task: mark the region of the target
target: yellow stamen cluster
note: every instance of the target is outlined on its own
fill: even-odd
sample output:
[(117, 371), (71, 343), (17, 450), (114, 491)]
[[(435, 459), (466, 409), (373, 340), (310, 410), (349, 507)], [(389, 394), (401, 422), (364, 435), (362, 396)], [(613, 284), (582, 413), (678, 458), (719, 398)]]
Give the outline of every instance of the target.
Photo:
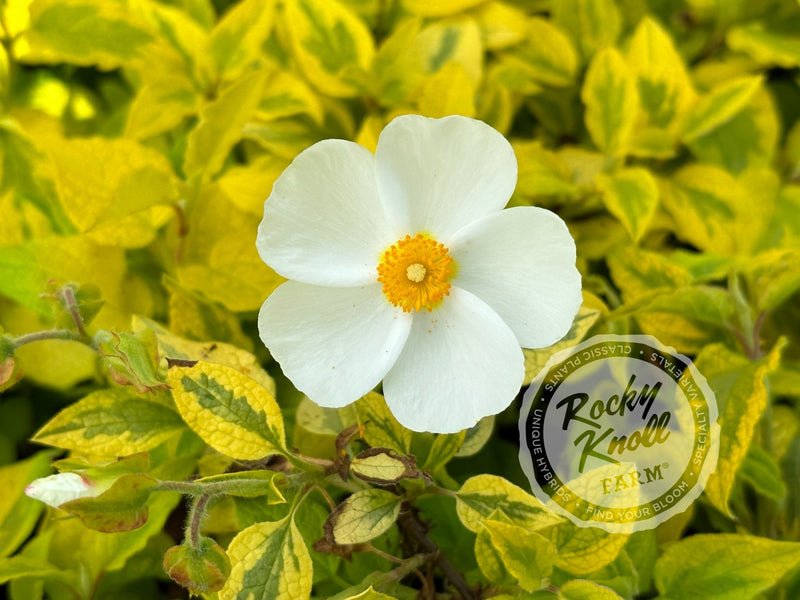
[(385, 251), (377, 267), (378, 275), (377, 279), (383, 286), (383, 291), (389, 301), (406, 312), (425, 310), (430, 312), (450, 291), (450, 281), (455, 271), (455, 265), (445, 246), (422, 234), (413, 237), (407, 235)]

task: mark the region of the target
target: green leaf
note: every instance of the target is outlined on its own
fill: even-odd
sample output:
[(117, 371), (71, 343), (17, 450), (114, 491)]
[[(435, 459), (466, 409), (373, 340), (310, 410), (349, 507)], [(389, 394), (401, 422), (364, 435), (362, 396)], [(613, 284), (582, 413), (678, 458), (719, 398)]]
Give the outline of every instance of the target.
[(517, 525), (513, 525), (490, 519), (482, 521), (482, 526), (489, 534), (493, 547), (502, 561), (509, 574), (513, 576), (525, 591), (535, 591), (545, 586), (552, 571), (556, 554), (555, 549), (549, 540), (538, 533)]
[(45, 236), (34, 239), (20, 246), (4, 248), (0, 255), (0, 293), (16, 301), (46, 318), (53, 316), (50, 303), (40, 295), (47, 289), (47, 282), (53, 279), (64, 282), (91, 283), (98, 285), (107, 304), (100, 312), (100, 316), (106, 315), (110, 306), (124, 306), (120, 283), (126, 268), (123, 249), (97, 245), (84, 237)]
[(753, 278), (753, 287), (755, 295), (756, 305), (759, 311), (771, 312), (788, 300), (800, 289), (800, 250), (787, 250), (773, 249), (758, 254), (751, 259), (745, 267), (745, 271)]
[(222, 80), (233, 80), (238, 78), (244, 70), (261, 60), (263, 55), (262, 45), (271, 33), (275, 7), (275, 0), (246, 0), (233, 5), (217, 24), (211, 33), (205, 53), (213, 64), (216, 77), (212, 76), (212, 82), (218, 78)]
[(155, 335), (152, 330), (146, 328), (134, 333), (123, 332), (119, 333), (100, 330), (94, 335), (94, 341), (112, 380), (121, 385), (132, 385), (137, 392), (141, 393), (154, 392), (168, 388), (167, 384), (163, 381), (158, 373), (158, 345)]
[(581, 98), (586, 107), (585, 123), (591, 137), (596, 146), (610, 156), (620, 156), (626, 153), (635, 122), (639, 101), (633, 74), (621, 55), (614, 48), (606, 48), (598, 53), (593, 59), (586, 74), (581, 91)]
[(153, 36), (121, 4), (99, 0), (38, 0), (30, 6), (30, 25), (14, 46), (18, 60), (28, 63), (55, 63), (64, 62), (84, 66), (96, 66), (104, 70), (109, 70), (145, 57), (146, 48), (153, 40)]
[(139, 394), (126, 387), (114, 387), (92, 393), (63, 409), (36, 433), (33, 440), (39, 443), (78, 452), (87, 452), (94, 455), (109, 457), (123, 456), (149, 450), (183, 429), (185, 424), (171, 405), (168, 395), (166, 400), (157, 394)]
[(21, 555), (17, 555), (9, 558), (0, 558), (0, 584), (4, 584), (10, 581), (27, 578), (34, 578), (42, 580), (57, 580), (72, 583), (70, 575), (52, 564), (43, 559), (31, 558)]
[(368, 586), (370, 587), (361, 593), (356, 595), (350, 596), (344, 600), (398, 600), (393, 596), (391, 596), (375, 591), (372, 586)]
[(124, 532), (141, 527), (147, 521), (149, 510), (146, 504), (152, 487), (158, 482), (145, 474), (127, 474), (118, 478), (110, 488), (98, 496), (73, 500), (60, 505), (60, 509), (77, 516), (88, 528), (107, 533)]
[(439, 434), (435, 437), (422, 467), (423, 470), (434, 474), (441, 469), (456, 455), (462, 444), (465, 438), (465, 430), (454, 434)]
[(607, 320), (612, 321), (631, 317), (635, 317), (643, 332), (666, 341), (679, 352), (688, 353), (696, 353), (707, 344), (720, 339), (733, 340), (729, 328), (729, 320), (734, 312), (734, 306), (728, 293), (721, 288), (709, 286), (682, 287), (672, 291), (664, 289), (654, 290), (625, 304), (608, 315)]
[(585, 59), (589, 59), (599, 50), (607, 46), (613, 46), (621, 31), (622, 21), (620, 12), (614, 0), (556, 0), (552, 6), (552, 19), (554, 24), (569, 35), (574, 45), (578, 48)]
[(188, 179), (196, 177), (210, 178), (220, 170), (230, 150), (241, 138), (244, 125), (252, 118), (263, 92), (267, 74), (260, 70), (245, 75), (223, 90), (217, 98), (201, 109), (199, 123), (188, 136), (183, 168), (184, 173)]
[(356, 412), (359, 424), (363, 427), (365, 440), (373, 447), (383, 447), (390, 448), (405, 456), (410, 453), (411, 446), (412, 432), (400, 425), (391, 413), (381, 395), (374, 392), (370, 392), (357, 401), (353, 406)]
[(285, 482), (285, 476), (281, 472), (266, 470), (252, 470), (246, 471), (220, 474), (196, 479), (195, 483), (208, 484), (216, 484), (223, 489), (226, 495), (244, 498), (250, 498), (261, 497), (268, 504), (279, 504), (287, 502), (277, 486), (277, 482)]
[(728, 121), (705, 134), (695, 138), (688, 145), (693, 154), (701, 161), (720, 165), (732, 173), (739, 173), (748, 168), (757, 167), (767, 167), (772, 164), (780, 135), (780, 121), (778, 111), (771, 96), (764, 88), (756, 92), (744, 108)]
[(652, 221), (658, 206), (659, 194), (655, 179), (646, 169), (636, 167), (621, 170), (609, 175), (599, 175), (596, 181), (606, 207), (623, 225), (635, 242), (640, 240)]
[(50, 463), (53, 456), (52, 451), (41, 451), (28, 459), (0, 467), (0, 479), (3, 483), (4, 494), (0, 494), (0, 557), (10, 556), (27, 538), (35, 526), (44, 507), (44, 504), (26, 496), (24, 492), (27, 485), (35, 479), (46, 476), (51, 472)]
[(751, 445), (744, 460), (740, 466), (737, 475), (748, 482), (762, 495), (780, 502), (786, 497), (786, 485), (783, 480), (780, 468), (774, 458), (758, 445)]
[(726, 37), (726, 44), (733, 50), (747, 54), (760, 64), (770, 66), (776, 65), (788, 69), (800, 66), (800, 37), (797, 33), (797, 18), (791, 21), (783, 23), (778, 27), (770, 27), (761, 22), (748, 22), (730, 29)]
[(590, 580), (575, 579), (567, 582), (559, 588), (558, 596), (558, 600), (622, 600), (622, 597), (617, 594), (614, 590)]
[(542, 529), (561, 522), (562, 518), (550, 511), (535, 497), (501, 477), (493, 475), (484, 474), (470, 477), (456, 493), (456, 510), (460, 521), (469, 530), (477, 533), (480, 529), (480, 525), (496, 511), (509, 519), (511, 523), (524, 527), (532, 531)]
[(374, 44), (372, 36), (365, 24), (337, 0), (288, 0), (284, 6), (285, 22), (293, 54), (307, 79), (323, 93), (338, 97), (348, 97), (354, 95), (357, 89), (347, 78), (369, 69), (374, 55)]
[(759, 76), (749, 76), (734, 79), (718, 86), (699, 99), (695, 105), (687, 114), (682, 126), (682, 140), (687, 143), (706, 134), (728, 121), (741, 111), (754, 96), (762, 86), (763, 78)]
[(705, 534), (692, 536), (668, 547), (656, 564), (655, 578), (656, 586), (664, 600), (677, 600), (697, 598), (708, 600), (747, 600), (758, 597), (781, 579), (800, 562), (800, 543), (776, 541), (760, 537), (735, 534)]
[(168, 380), (173, 389), (173, 396), (183, 419), (210, 446), (225, 455), (240, 460), (256, 460), (275, 453), (285, 453), (284, 424), (280, 409), (271, 394), (254, 380), (232, 367), (203, 362), (199, 362), (191, 367), (174, 367), (169, 369)]
[(718, 344), (710, 345), (699, 354), (696, 360), (696, 367), (706, 378), (717, 399), (719, 406), (720, 441), (719, 456), (715, 472), (710, 476), (705, 488), (705, 496), (720, 511), (732, 517), (728, 503), (737, 472), (745, 459), (758, 423), (768, 401), (768, 394), (764, 378), (777, 368), (783, 343), (778, 343), (768, 356), (757, 362), (751, 362)]
[(495, 415), (491, 415), (480, 419), (476, 425), (466, 430), (465, 436), (458, 450), (455, 455), (457, 457), (468, 457), (477, 454), (487, 443), (491, 438), (494, 427), (495, 419)]
[(292, 517), (288, 516), (280, 521), (258, 523), (247, 528), (234, 537), (227, 549), (231, 562), (231, 573), (224, 587), (219, 593), (220, 600), (305, 600), (311, 595), (313, 565), (308, 549)]
[(363, 543), (373, 539), (387, 531), (395, 522), (399, 514), (402, 499), (394, 494), (380, 489), (371, 488), (356, 492), (350, 496), (331, 513), (325, 524), (326, 537), (337, 544), (354, 544)]

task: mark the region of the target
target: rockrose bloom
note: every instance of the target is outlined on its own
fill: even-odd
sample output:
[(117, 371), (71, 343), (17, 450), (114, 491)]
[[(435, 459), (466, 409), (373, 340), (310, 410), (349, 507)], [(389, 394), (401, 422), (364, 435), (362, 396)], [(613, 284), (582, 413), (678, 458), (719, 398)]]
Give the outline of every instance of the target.
[(548, 210), (529, 206), (503, 210), (515, 187), (517, 172), (515, 154), (505, 138), (483, 122), (458, 116), (433, 119), (411, 115), (396, 118), (381, 132), (375, 155), (355, 142), (325, 139), (300, 153), (274, 184), (258, 232), (257, 247), (263, 260), (289, 281), (276, 288), (258, 314), (260, 336), (292, 383), (320, 406), (342, 407), (356, 400), (382, 382), (387, 405), (401, 424), (416, 431), (457, 432), (508, 406), (520, 389), (524, 374), (523, 348), (545, 347), (565, 336), (581, 303), (580, 276), (575, 266), (576, 247), (562, 219)]

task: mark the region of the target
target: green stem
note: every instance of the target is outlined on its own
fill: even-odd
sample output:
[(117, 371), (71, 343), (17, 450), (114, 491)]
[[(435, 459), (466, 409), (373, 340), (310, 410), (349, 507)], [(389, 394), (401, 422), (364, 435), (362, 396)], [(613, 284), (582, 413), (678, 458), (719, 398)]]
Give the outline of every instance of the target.
[(14, 337), (12, 339), (15, 349), (27, 344), (40, 341), (51, 340), (67, 340), (80, 342), (89, 345), (91, 344), (91, 339), (87, 336), (79, 333), (64, 329), (50, 330), (35, 332)]
[(69, 313), (75, 325), (77, 330), (80, 335), (88, 338), (83, 319), (80, 312), (77, 299), (73, 290), (69, 285), (64, 285), (59, 291), (60, 300)]
[(195, 498), (191, 505), (189, 513), (187, 517), (187, 525), (184, 537), (190, 544), (194, 548), (198, 548), (200, 541), (200, 526), (204, 515), (205, 509), (211, 497), (210, 495), (202, 495)]

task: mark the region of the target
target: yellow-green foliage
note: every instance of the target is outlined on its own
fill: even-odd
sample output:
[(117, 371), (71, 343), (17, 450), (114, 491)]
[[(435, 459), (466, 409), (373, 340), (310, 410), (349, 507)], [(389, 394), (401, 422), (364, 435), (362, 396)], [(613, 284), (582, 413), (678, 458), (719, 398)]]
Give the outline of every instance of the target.
[[(800, 597), (800, 164), (800, 3), (793, 0), (5, 0), (0, 6), (0, 579), (11, 599), (168, 597), (165, 569), (182, 585), (209, 598), (348, 599), (477, 598), (700, 598), (717, 600), (757, 598), (775, 585), (775, 598)], [(618, 534), (578, 528), (538, 503), (517, 467), (516, 406), (458, 435), (413, 434), (396, 422), (377, 392), (341, 410), (318, 408), (290, 387), (255, 335), (255, 312), (282, 280), (260, 260), (254, 244), (264, 202), (277, 176), (301, 150), (324, 138), (349, 138), (374, 151), (379, 132), (395, 115), (467, 115), (487, 122), (513, 141), (520, 175), (512, 203), (546, 206), (562, 216), (576, 240), (585, 301), (568, 336), (551, 349), (526, 351), (526, 383), (554, 352), (596, 333), (646, 333), (693, 357), (718, 398), (721, 430), (719, 467), (693, 509), (646, 533)], [(47, 475), (57, 452), (29, 442), (70, 452), (56, 467), (107, 483), (102, 494), (65, 503), (57, 516), (22, 493), (31, 480)], [(192, 497), (184, 542), (165, 523), (183, 507), (178, 492)]]

